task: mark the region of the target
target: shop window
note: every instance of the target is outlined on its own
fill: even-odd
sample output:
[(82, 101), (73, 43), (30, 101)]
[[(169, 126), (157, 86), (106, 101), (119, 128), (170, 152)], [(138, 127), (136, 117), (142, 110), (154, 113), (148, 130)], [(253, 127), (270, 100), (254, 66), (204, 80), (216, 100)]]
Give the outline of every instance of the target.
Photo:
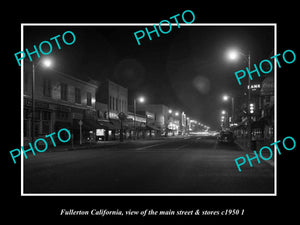
[(41, 114), (42, 122), (42, 132), (43, 134), (47, 134), (50, 133), (50, 128), (51, 116), (51, 112), (45, 111), (43, 111), (41, 112), (42, 116)]
[(50, 133), (50, 121), (42, 121), (42, 132), (43, 134), (47, 134)]
[(42, 111), (42, 120), (51, 120), (51, 113), (47, 111)]
[(34, 134), (36, 135), (40, 135), (40, 121), (35, 121), (34, 124)]

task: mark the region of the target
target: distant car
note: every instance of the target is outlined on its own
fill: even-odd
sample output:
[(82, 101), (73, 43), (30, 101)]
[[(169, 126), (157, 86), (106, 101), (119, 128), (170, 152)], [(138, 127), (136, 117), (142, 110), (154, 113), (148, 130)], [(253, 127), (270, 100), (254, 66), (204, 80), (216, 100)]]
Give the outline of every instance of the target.
[(229, 131), (221, 131), (217, 138), (219, 143), (229, 143), (229, 144), (233, 143), (235, 138), (233, 132)]

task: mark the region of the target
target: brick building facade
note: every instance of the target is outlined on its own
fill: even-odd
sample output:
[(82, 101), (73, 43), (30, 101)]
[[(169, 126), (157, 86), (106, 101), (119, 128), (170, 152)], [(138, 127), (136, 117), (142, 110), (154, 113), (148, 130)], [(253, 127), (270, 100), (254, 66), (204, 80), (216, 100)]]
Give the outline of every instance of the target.
[[(35, 82), (35, 95), (34, 93), (35, 102), (34, 137), (44, 136), (53, 132), (57, 132), (60, 128), (67, 128), (72, 132), (74, 143), (79, 142), (79, 121), (83, 121), (82, 129), (83, 137), (83, 141), (87, 141), (93, 139), (95, 130), (97, 126), (96, 120), (95, 99), (97, 85), (84, 81), (69, 75), (51, 70), (46, 70), (42, 68), (36, 69)], [(31, 141), (32, 134), (32, 71), (25, 69), (23, 81), (23, 116), (24, 124), (23, 122), (24, 140), (25, 144)]]

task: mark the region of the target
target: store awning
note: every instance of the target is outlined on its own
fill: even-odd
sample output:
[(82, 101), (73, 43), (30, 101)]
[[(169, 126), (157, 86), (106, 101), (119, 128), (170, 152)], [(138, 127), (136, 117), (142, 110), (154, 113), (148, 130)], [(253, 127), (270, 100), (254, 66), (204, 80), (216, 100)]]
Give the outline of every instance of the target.
[(134, 123), (132, 119), (128, 119), (128, 118), (124, 120), (123, 123), (123, 127), (125, 127), (127, 129), (133, 129), (134, 125)]
[(159, 128), (153, 125), (149, 124), (147, 124), (146, 127), (147, 129), (156, 130), (161, 130)]
[(99, 124), (100, 128), (105, 129), (111, 130), (115, 130), (116, 129), (112, 123), (111, 123), (107, 120), (98, 120), (97, 123)]
[[(96, 120), (87, 119), (83, 119), (82, 122), (82, 129), (87, 130), (91, 130), (98, 129), (99, 127), (99, 123), (98, 125)], [(73, 122), (73, 128), (76, 129), (80, 129), (79, 121), (81, 120), (77, 119), (74, 119)]]
[[(102, 129), (116, 130), (120, 130), (121, 128), (121, 121), (119, 120), (114, 119), (110, 119), (110, 121), (106, 120), (98, 120), (98, 123)], [(129, 129), (127, 128), (131, 127), (130, 121), (125, 120), (122, 125), (123, 127), (123, 129)]]
[(121, 122), (119, 120), (111, 119), (110, 121), (114, 127), (114, 129), (118, 130), (121, 129)]

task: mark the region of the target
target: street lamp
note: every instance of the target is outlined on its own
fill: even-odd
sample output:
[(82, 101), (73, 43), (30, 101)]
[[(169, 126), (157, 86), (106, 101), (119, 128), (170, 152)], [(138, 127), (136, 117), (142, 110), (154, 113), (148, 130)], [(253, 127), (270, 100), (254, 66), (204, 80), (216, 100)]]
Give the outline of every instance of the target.
[(138, 99), (138, 100), (140, 103), (144, 103), (145, 102), (145, 98), (142, 96), (141, 95)]
[[(248, 63), (248, 68), (250, 72), (251, 70), (251, 58), (250, 53), (249, 51), (248, 55), (243, 53), (244, 52), (234, 49), (230, 49), (227, 53), (227, 58), (232, 61), (235, 60), (237, 60), (241, 55)], [(249, 148), (251, 148), (252, 135), (251, 130), (251, 120), (250, 111), (250, 107), (249, 105), (251, 100), (250, 83), (250, 76), (248, 76), (248, 94), (247, 102), (248, 112), (247, 112), (249, 137)]]
[(170, 119), (172, 115), (173, 111), (174, 110), (170, 109), (168, 111), (169, 116), (168, 114), (166, 119), (165, 126), (165, 137), (169, 136), (168, 135), (168, 126), (170, 122)]
[(38, 68), (41, 64), (45, 66), (46, 67), (50, 67), (52, 63), (50, 59), (42, 59), (44, 60), (39, 60), (36, 66), (34, 62), (32, 62), (32, 112), (31, 127), (31, 131), (32, 143), (33, 143), (35, 135), (34, 125), (35, 113), (35, 72), (36, 68)]
[(224, 116), (221, 116), (221, 125), (222, 131), (224, 128), (224, 120), (225, 120)]
[(229, 97), (231, 96), (225, 94), (224, 96), (223, 94), (223, 101), (227, 102), (227, 101), (231, 98), (231, 108), (232, 106), (231, 111), (231, 118), (233, 123), (234, 119), (234, 97)]
[(43, 65), (46, 67), (50, 67), (52, 65), (52, 61), (50, 59), (46, 59), (43, 61)]
[(228, 101), (229, 97), (228, 95), (223, 95), (223, 99), (224, 101)]
[(250, 114), (253, 114), (254, 113), (254, 109), (255, 107), (253, 103), (250, 103)]
[(136, 128), (135, 120), (136, 122), (136, 106), (137, 102), (142, 103), (146, 102), (145, 101), (145, 98), (142, 96), (141, 96), (137, 98), (134, 98), (134, 122), (133, 120), (134, 124), (133, 122), (134, 126), (134, 134), (135, 132), (134, 136), (136, 140), (137, 135)]
[(226, 110), (222, 110), (221, 112), (222, 116), (221, 117), (221, 121), (224, 122), (225, 126), (226, 129), (228, 122), (228, 112)]
[[(177, 136), (178, 134), (180, 123), (180, 117), (179, 120), (174, 118), (173, 123), (173, 137), (175, 135), (174, 132), (174, 130), (177, 130)], [(177, 117), (177, 119), (180, 113), (177, 111), (174, 113), (175, 117)], [(175, 125), (175, 121), (177, 125), (177, 121), (178, 122), (178, 126)]]
[(232, 49), (228, 50), (227, 54), (227, 58), (230, 60), (237, 60), (239, 55), (239, 51), (238, 51), (235, 49)]

